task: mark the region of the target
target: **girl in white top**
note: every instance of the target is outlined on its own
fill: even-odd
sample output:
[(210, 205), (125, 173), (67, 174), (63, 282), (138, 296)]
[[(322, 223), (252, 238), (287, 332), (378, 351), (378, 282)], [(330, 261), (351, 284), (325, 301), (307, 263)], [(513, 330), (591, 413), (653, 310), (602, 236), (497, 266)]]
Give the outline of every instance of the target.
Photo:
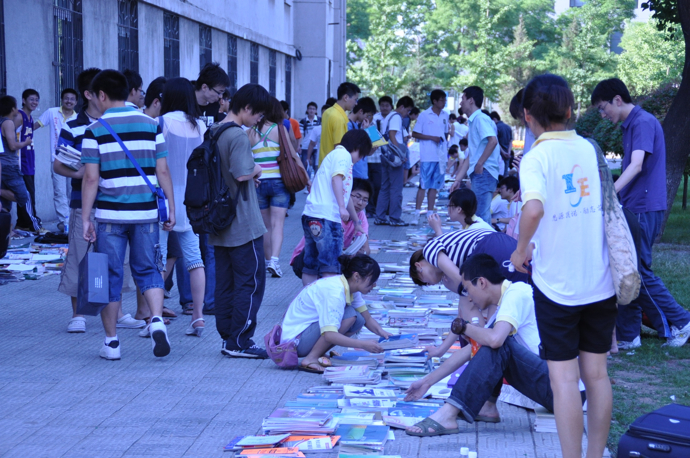
[(541, 340), (540, 356), (548, 362), (551, 385), (553, 389), (556, 421), (563, 457), (580, 457), (583, 428), (583, 415), (578, 383), (580, 376), (585, 385), (589, 407), (588, 416), (588, 456), (602, 456), (607, 440), (611, 418), (612, 394), (607, 371), (607, 354), (617, 313), (613, 284), (608, 261), (608, 249), (605, 238), (600, 179), (596, 153), (592, 144), (567, 128), (574, 102), (572, 94), (565, 80), (559, 76), (547, 74), (534, 78), (524, 90), (523, 101), (525, 120), (537, 139), (528, 155), (523, 157), (519, 170), (523, 204), (517, 249), (510, 258), (517, 271), (526, 272), (526, 264), (531, 260), (536, 314)]
[(324, 355), (331, 348), (336, 345), (361, 348), (373, 353), (382, 353), (382, 349), (376, 342), (358, 340), (351, 337), (364, 326), (379, 336), (386, 338), (390, 336), (370, 315), (361, 294), (367, 294), (373, 289), (380, 274), (380, 267), (375, 260), (365, 254), (358, 254), (353, 256), (343, 255), (338, 258), (343, 274), (338, 276), (324, 277), (306, 286), (290, 304), (283, 320), (281, 344), (298, 338), (297, 347), (298, 356), (304, 357), (298, 369), (309, 372), (322, 373), (331, 362)]
[[(495, 231), (493, 227), (475, 214), (477, 209), (477, 201), (476, 196), (472, 190), (465, 188), (454, 190), (449, 196), (448, 213), (448, 220), (456, 222), (460, 222), (462, 226), (460, 230), (466, 230), (470, 229), (474, 230), (481, 229)], [(440, 218), (435, 212), (428, 215), (429, 226), (434, 230), (436, 238), (443, 234), (441, 227), (442, 225)]]
[[(161, 115), (158, 119), (168, 150), (167, 160), (173, 185), (176, 223), (174, 228), (182, 250), (186, 267), (189, 272), (193, 304), (192, 321), (186, 331), (187, 335), (201, 337), (205, 325), (202, 312), (205, 290), (205, 270), (201, 255), (198, 237), (193, 231), (187, 215), (184, 203), (187, 175), (187, 163), (194, 149), (203, 143), (206, 125), (198, 119), (199, 114), (193, 87), (186, 78), (173, 78), (167, 80), (162, 98)], [(162, 259), (167, 258), (168, 231), (159, 230)], [(169, 271), (164, 274), (167, 279)]]

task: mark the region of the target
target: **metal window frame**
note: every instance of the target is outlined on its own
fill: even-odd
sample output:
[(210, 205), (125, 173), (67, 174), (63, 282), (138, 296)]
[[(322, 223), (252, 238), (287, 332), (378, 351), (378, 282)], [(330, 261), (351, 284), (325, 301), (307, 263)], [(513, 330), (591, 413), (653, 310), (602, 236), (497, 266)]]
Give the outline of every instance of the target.
[(255, 84), (259, 84), (259, 45), (256, 43), (250, 43), (250, 83)]
[(237, 90), (238, 82), (238, 73), (237, 68), (238, 64), (237, 57), (238, 59), (237, 46), (237, 37), (233, 35), (228, 34), (227, 46), (228, 54), (228, 75), (230, 79), (230, 85), (227, 89), (233, 97)]
[(168, 78), (180, 77), (180, 48), (179, 25), (179, 16), (168, 12), (164, 12), (164, 76)]
[(207, 64), (213, 62), (212, 53), (212, 28), (209, 26), (203, 24), (199, 24), (199, 44), (200, 70)]
[(285, 55), (285, 101), (291, 106), (292, 82), (292, 57), (288, 55)]
[(0, 0), (0, 95), (6, 95), (7, 91), (6, 57), (5, 40), (4, 15), (4, 0)]
[(139, 72), (138, 26), (138, 0), (118, 0), (118, 65), (120, 72), (128, 69)]
[(60, 93), (67, 88), (76, 88), (77, 77), (83, 69), (83, 29), (82, 0), (53, 0), (54, 38), (54, 62), (53, 60), (55, 83), (55, 105), (60, 106)]
[(276, 97), (276, 90), (277, 68), (277, 52), (274, 50), (269, 50), (269, 93), (271, 96)]

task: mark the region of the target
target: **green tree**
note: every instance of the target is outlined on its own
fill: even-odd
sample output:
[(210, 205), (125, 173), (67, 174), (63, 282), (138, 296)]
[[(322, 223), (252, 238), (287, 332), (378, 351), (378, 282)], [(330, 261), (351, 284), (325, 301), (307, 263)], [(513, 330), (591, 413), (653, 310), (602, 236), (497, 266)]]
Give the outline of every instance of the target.
[(657, 21), (653, 19), (648, 22), (633, 22), (627, 24), (621, 42), (621, 46), (625, 51), (620, 55), (618, 65), (618, 76), (626, 83), (632, 94), (638, 96), (646, 94), (668, 83), (674, 83), (678, 84), (681, 80), (685, 56), (685, 44), (681, 37), (666, 30), (659, 30)]
[(371, 34), (370, 29), (370, 16), (371, 12), (368, 6), (367, 0), (349, 0), (347, 3), (347, 8), (346, 12), (347, 16), (347, 40), (353, 40), (358, 39), (365, 40), (369, 38)]
[[(518, 25), (514, 28), (513, 41), (507, 48), (504, 54), (504, 58), (506, 65), (505, 73), (507, 77), (505, 83), (501, 89), (499, 105), (504, 113), (508, 113), (510, 103), (514, 95), (529, 82), (529, 81), (536, 73), (536, 61), (534, 57), (537, 41), (529, 38), (526, 30), (524, 17), (521, 16)], [(505, 121), (511, 121), (512, 117)]]

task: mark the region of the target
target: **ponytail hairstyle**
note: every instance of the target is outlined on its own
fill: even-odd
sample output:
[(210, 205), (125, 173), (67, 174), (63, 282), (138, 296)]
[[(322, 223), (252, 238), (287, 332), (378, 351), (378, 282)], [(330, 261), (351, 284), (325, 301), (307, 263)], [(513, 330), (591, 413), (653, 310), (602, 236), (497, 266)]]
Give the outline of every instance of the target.
[(574, 103), (574, 97), (565, 79), (559, 76), (547, 73), (533, 78), (524, 89), (522, 107), (529, 112), (529, 113), (540, 126), (547, 128), (554, 124), (563, 124), (567, 123), (571, 116)]
[(377, 281), (380, 275), (380, 268), (378, 263), (374, 259), (367, 255), (359, 253), (354, 255), (342, 255), (337, 259), (341, 265), (343, 274), (346, 279), (350, 279), (355, 272), (359, 273), (360, 277), (363, 279), (369, 279), (370, 283), (373, 283)]
[(452, 205), (460, 208), (464, 214), (465, 218), (465, 224), (470, 225), (474, 224), (473, 217), (477, 210), (477, 199), (475, 194), (472, 190), (465, 188), (454, 190), (450, 195), (449, 200)]

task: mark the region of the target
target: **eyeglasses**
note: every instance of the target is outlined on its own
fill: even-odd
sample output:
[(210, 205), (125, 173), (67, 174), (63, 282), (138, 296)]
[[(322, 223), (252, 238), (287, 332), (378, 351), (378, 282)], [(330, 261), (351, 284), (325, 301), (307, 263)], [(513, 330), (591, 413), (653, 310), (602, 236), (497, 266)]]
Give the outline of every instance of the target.
[(142, 89), (141, 91), (140, 89), (140, 92), (141, 96), (145, 96), (146, 95), (146, 91)]
[(220, 91), (214, 88), (211, 88), (212, 90), (220, 96), (222, 97), (224, 93), (224, 91)]
[(369, 199), (367, 196), (366, 198), (360, 194), (351, 194), (351, 197), (361, 202), (363, 202), (368, 203)]
[[(604, 114), (605, 112), (604, 108), (605, 106), (606, 105), (601, 105), (597, 108), (600, 114)], [(610, 104), (610, 102), (608, 101), (604, 101), (605, 104)]]

